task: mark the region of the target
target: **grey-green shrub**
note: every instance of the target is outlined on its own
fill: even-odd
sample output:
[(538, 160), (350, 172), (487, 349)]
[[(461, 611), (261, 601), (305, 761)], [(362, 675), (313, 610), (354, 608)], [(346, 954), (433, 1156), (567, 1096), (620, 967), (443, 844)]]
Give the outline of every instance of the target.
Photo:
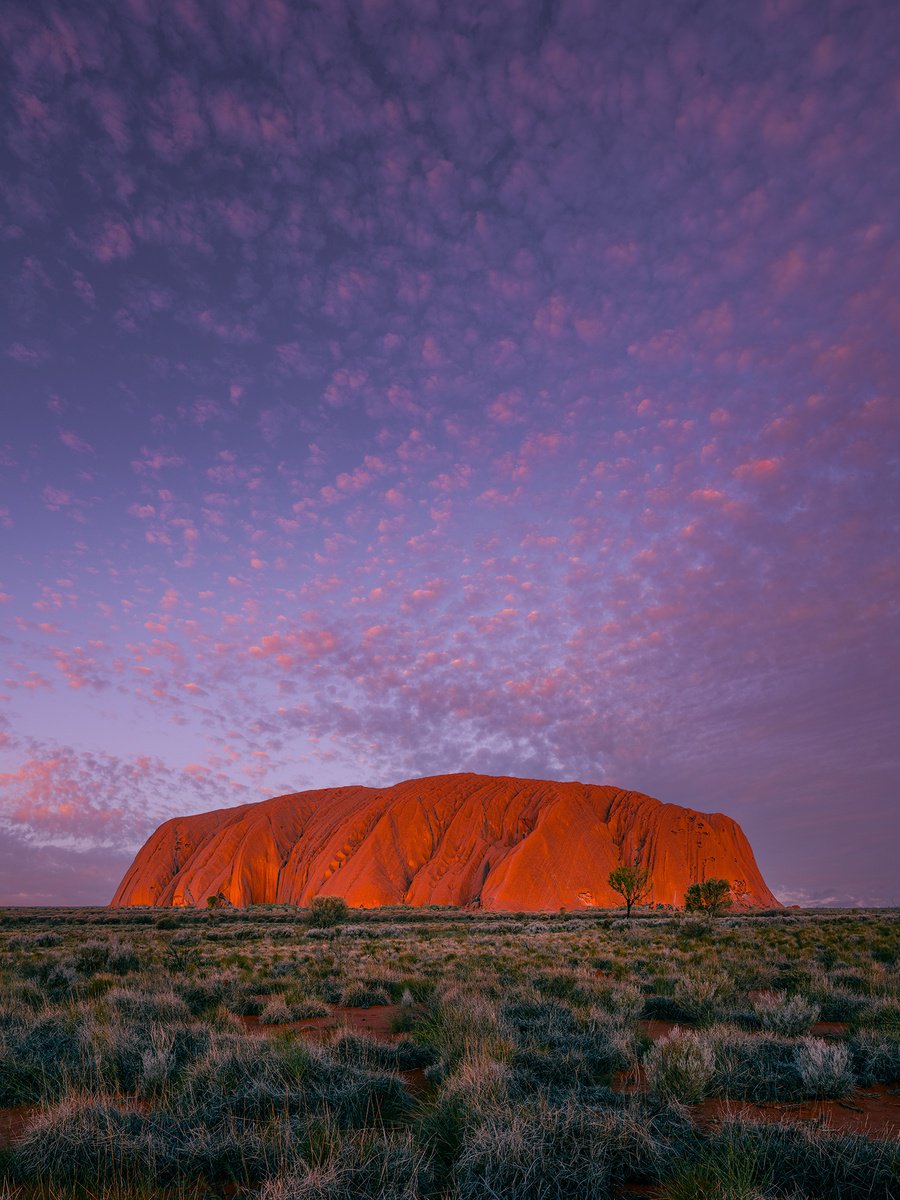
[(262, 1007), (259, 1017), (260, 1022), (266, 1024), (287, 1024), (295, 1019), (292, 1011), (282, 996), (274, 996)]
[(757, 1180), (762, 1183), (772, 1180), (778, 1197), (801, 1197), (818, 1200), (888, 1200), (897, 1195), (897, 1182), (900, 1177), (900, 1142), (873, 1140), (859, 1134), (841, 1134), (777, 1122), (758, 1123), (739, 1118), (724, 1121), (719, 1131), (710, 1136), (709, 1143), (714, 1152), (729, 1151), (737, 1157), (754, 1163)]
[(267, 1181), (259, 1194), (259, 1200), (417, 1200), (429, 1190), (431, 1179), (428, 1157), (408, 1132), (374, 1136), (370, 1134), (341, 1138), (323, 1161), (301, 1162), (291, 1171)]
[(819, 1019), (820, 1006), (800, 995), (788, 997), (782, 993), (773, 991), (766, 991), (759, 994), (753, 1001), (753, 1010), (760, 1025), (764, 1030), (784, 1036), (799, 1036), (808, 1032), (812, 1025)]
[(868, 1086), (874, 1083), (896, 1084), (900, 1082), (900, 1037), (875, 1031), (864, 1031), (852, 1038), (848, 1044), (854, 1071), (860, 1084)]
[(93, 1098), (74, 1095), (37, 1115), (14, 1148), (13, 1166), (20, 1178), (31, 1181), (52, 1180), (55, 1185), (79, 1183), (96, 1186), (112, 1180), (120, 1184), (165, 1178), (172, 1169), (175, 1139), (171, 1120), (159, 1114), (148, 1117)]
[(652, 1123), (628, 1112), (592, 1108), (573, 1100), (562, 1105), (538, 1104), (526, 1107), (490, 1110), (482, 1120), (466, 1129), (454, 1174), (454, 1200), (494, 1200), (498, 1197), (514, 1197), (518, 1200), (583, 1200), (588, 1197), (605, 1198), (628, 1179), (658, 1179), (671, 1161), (671, 1149), (656, 1136)]
[(731, 981), (726, 972), (713, 968), (695, 967), (676, 978), (672, 997), (688, 1019), (701, 1023), (711, 1021), (732, 991)]
[(715, 1072), (712, 1089), (712, 1094), (756, 1102), (797, 1099), (803, 1094), (793, 1057), (795, 1042), (770, 1035), (753, 1034), (730, 1025), (717, 1025), (709, 1029), (705, 1036), (715, 1058)]
[(662, 1100), (695, 1103), (703, 1099), (709, 1092), (715, 1071), (715, 1054), (703, 1035), (687, 1030), (677, 1030), (653, 1044), (643, 1060), (649, 1090)]
[(485, 1120), (466, 1133), (455, 1172), (456, 1200), (491, 1200), (495, 1197), (514, 1197), (518, 1200), (579, 1200), (590, 1196), (607, 1197), (612, 1179), (610, 1156), (604, 1142), (588, 1133), (586, 1111), (568, 1106), (564, 1108), (541, 1108), (532, 1113), (510, 1110), (490, 1113)]
[(797, 1044), (794, 1050), (793, 1060), (805, 1096), (819, 1098), (841, 1098), (853, 1089), (855, 1081), (847, 1045), (827, 1041), (819, 1038), (807, 1038)]
[(387, 990), (379, 984), (374, 984), (364, 980), (351, 980), (340, 992), (338, 1003), (345, 1007), (356, 1007), (365, 1008), (380, 1005), (386, 1005), (390, 1003), (390, 996)]

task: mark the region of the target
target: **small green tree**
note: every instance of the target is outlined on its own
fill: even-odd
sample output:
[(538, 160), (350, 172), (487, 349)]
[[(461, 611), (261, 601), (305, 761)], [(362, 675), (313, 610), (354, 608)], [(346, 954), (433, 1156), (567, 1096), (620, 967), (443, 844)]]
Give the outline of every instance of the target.
[(325, 928), (336, 926), (345, 920), (349, 913), (349, 907), (346, 900), (339, 896), (317, 896), (310, 902), (308, 921), (312, 927)]
[(624, 897), (626, 909), (626, 917), (629, 918), (633, 906), (642, 902), (652, 891), (652, 882), (649, 868), (643, 868), (640, 864), (640, 856), (636, 855), (632, 864), (622, 864), (610, 871), (607, 881), (611, 889)]
[(687, 911), (705, 914), (711, 920), (723, 914), (731, 905), (731, 888), (728, 880), (710, 878), (701, 883), (690, 884), (685, 894), (685, 907)]

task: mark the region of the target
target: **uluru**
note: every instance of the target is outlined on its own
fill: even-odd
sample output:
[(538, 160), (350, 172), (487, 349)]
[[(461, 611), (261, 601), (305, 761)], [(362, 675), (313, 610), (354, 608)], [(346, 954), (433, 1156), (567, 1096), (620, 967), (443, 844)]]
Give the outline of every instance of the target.
[(205, 906), (209, 897), (221, 897), (234, 906), (265, 903), (307, 904), (318, 895), (342, 896), (353, 907), (438, 904), (511, 911), (539, 911), (618, 906), (622, 901), (606, 883), (611, 868), (639, 857), (652, 875), (651, 903), (680, 905), (690, 884), (711, 877), (743, 881), (742, 905), (767, 908), (780, 906), (761, 875), (747, 838), (736, 821), (720, 813), (706, 814), (616, 787), (465, 773), (412, 779), (387, 788), (349, 786), (288, 794), (250, 804), (165, 821), (137, 854), (111, 901), (114, 906)]

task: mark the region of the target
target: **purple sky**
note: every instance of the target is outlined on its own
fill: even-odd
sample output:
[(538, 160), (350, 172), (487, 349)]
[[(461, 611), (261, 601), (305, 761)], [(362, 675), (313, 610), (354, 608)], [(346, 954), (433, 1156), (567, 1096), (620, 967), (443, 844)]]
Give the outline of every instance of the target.
[(0, 903), (106, 902), (137, 845), (166, 817), (304, 788), (466, 770), (615, 783), (740, 820), (772, 888), (787, 902), (897, 903), (900, 352), (900, 23), (895, 0), (762, 0), (750, 3), (361, 0), (304, 5), (272, 0), (126, 0), (56, 4), (7, 0), (1, 11), (0, 232), (4, 251), (0, 430)]

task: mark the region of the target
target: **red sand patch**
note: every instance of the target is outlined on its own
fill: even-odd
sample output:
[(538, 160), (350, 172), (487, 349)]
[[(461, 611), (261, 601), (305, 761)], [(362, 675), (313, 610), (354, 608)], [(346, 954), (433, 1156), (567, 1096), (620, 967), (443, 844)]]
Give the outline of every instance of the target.
[(410, 1094), (415, 1097), (422, 1097), (430, 1091), (431, 1086), (426, 1078), (424, 1068), (418, 1067), (399, 1071), (398, 1074), (403, 1079)]
[(312, 1039), (323, 1039), (336, 1030), (348, 1029), (357, 1032), (363, 1032), (383, 1041), (394, 1041), (400, 1036), (391, 1029), (394, 1022), (404, 1010), (398, 1003), (360, 1008), (335, 1006), (328, 1015), (289, 1022), (272, 1024), (260, 1022), (256, 1017), (242, 1017), (248, 1031), (254, 1034), (269, 1035), (286, 1030), (293, 1030)]
[(0, 1109), (0, 1147), (9, 1146), (21, 1137), (27, 1128), (33, 1116), (39, 1111), (39, 1106), (25, 1104)]
[[(853, 1132), (876, 1138), (895, 1138), (900, 1136), (900, 1087), (876, 1084), (866, 1088), (857, 1088), (846, 1098), (839, 1100), (822, 1100), (795, 1102), (768, 1102), (760, 1104), (724, 1098), (711, 1098), (687, 1108), (700, 1128), (711, 1128), (730, 1116), (742, 1115), (754, 1120), (821, 1125), (835, 1132)], [(623, 1093), (635, 1094), (646, 1090), (646, 1080), (642, 1066), (638, 1064), (630, 1070), (616, 1073), (612, 1087)]]
[[(743, 1115), (754, 1120), (820, 1124), (837, 1132), (853, 1132), (879, 1138), (892, 1138), (900, 1136), (900, 1087), (877, 1084), (867, 1088), (858, 1088), (846, 1099), (795, 1102), (770, 1102), (762, 1104), (721, 1098), (710, 1098), (697, 1105), (688, 1106), (693, 1118), (702, 1129), (719, 1123), (728, 1116)], [(642, 1064), (638, 1063), (630, 1069), (614, 1074), (613, 1087), (618, 1091), (630, 1094), (646, 1091), (646, 1079)], [(638, 1024), (639, 1030), (654, 1042), (683, 1027), (672, 1021), (660, 1020), (640, 1020)], [(847, 1022), (820, 1022), (812, 1028), (817, 1036), (844, 1037), (848, 1028)]]
[[(243, 1017), (248, 1033), (267, 1036), (286, 1029), (295, 1031), (305, 1038), (316, 1041), (324, 1041), (345, 1030), (364, 1033), (377, 1040), (384, 1042), (396, 1041), (401, 1035), (393, 1031), (392, 1026), (399, 1012), (404, 1011), (400, 1005), (393, 1004), (364, 1008), (355, 1008), (336, 1006), (329, 1015), (283, 1024), (266, 1024), (253, 1017)], [(426, 1078), (424, 1068), (410, 1068), (397, 1072), (412, 1096), (418, 1098), (425, 1096), (432, 1088)]]
[(654, 1042), (662, 1039), (674, 1031), (688, 1028), (686, 1024), (664, 1019), (642, 1019), (637, 1021), (638, 1031)]
[[(661, 1019), (654, 1019), (646, 1020), (642, 1019), (637, 1022), (638, 1030), (653, 1041), (659, 1040), (675, 1030), (692, 1028), (687, 1023)], [(829, 1038), (839, 1038), (846, 1037), (850, 1027), (849, 1022), (841, 1021), (819, 1021), (812, 1025), (810, 1031), (810, 1036)]]
[(612, 1079), (612, 1088), (616, 1091), (627, 1094), (641, 1093), (647, 1090), (646, 1077), (642, 1063), (637, 1063), (628, 1070), (615, 1072)]
[(797, 1123), (823, 1126), (831, 1131), (860, 1133), (870, 1137), (891, 1139), (900, 1136), (900, 1090), (887, 1085), (874, 1085), (864, 1089), (858, 1088), (844, 1100), (819, 1100), (794, 1103), (772, 1102), (761, 1104), (717, 1098), (706, 1100), (699, 1104), (690, 1106), (692, 1117), (701, 1129), (717, 1125), (730, 1116), (745, 1116), (756, 1121)]

